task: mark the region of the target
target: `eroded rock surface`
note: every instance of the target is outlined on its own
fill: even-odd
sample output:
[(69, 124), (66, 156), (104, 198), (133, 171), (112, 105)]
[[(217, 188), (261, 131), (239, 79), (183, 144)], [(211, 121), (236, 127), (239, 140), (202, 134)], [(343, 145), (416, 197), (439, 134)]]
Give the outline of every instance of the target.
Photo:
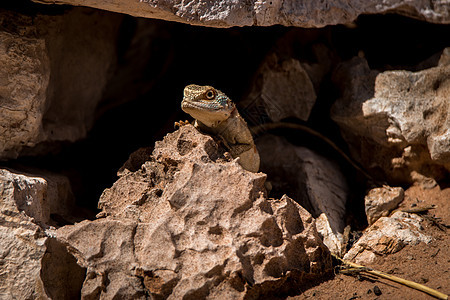
[(345, 255), (344, 259), (349, 260), (353, 260), (358, 263), (369, 263), (374, 261), (377, 256), (382, 256), (400, 251), (406, 245), (415, 245), (421, 242), (429, 243), (432, 237), (422, 234), (423, 229), (420, 224), (422, 218), (415, 214), (411, 214), (404, 212), (398, 211), (389, 217), (381, 217), (365, 231), (363, 235), (352, 247)]
[(55, 299), (79, 297), (79, 292), (84, 275), (84, 270), (77, 265), (73, 257), (55, 240), (51, 238), (51, 229), (46, 233), (44, 228), (49, 228), (49, 224), (55, 223), (50, 218), (52, 214), (60, 214), (65, 215), (72, 207), (70, 201), (67, 179), (61, 178), (61, 176), (48, 174), (44, 176), (36, 174), (26, 174), (0, 169), (0, 263), (2, 271), (0, 275), (0, 299), (45, 299), (49, 297)]
[(288, 195), (310, 211), (316, 219), (316, 224), (319, 232), (330, 251), (337, 254), (341, 254), (343, 240), (342, 235), (345, 226), (344, 219), (345, 209), (348, 193), (348, 185), (336, 163), (304, 147), (295, 146), (289, 143), (284, 139), (270, 134), (257, 139), (256, 143), (261, 157), (261, 170), (267, 172), (274, 190), (290, 191)]
[(341, 86), (343, 96), (334, 103), (331, 116), (340, 126), (345, 139), (349, 142), (353, 156), (369, 170), (386, 175), (388, 179), (398, 182), (412, 182), (411, 172), (415, 171), (426, 176), (439, 180), (450, 170), (450, 108), (449, 104), (450, 86), (450, 64), (445, 64), (448, 51), (444, 51), (438, 66), (417, 72), (403, 71), (387, 71), (380, 73), (369, 68), (364, 58), (355, 58), (341, 65), (334, 75), (334, 81)]
[(11, 210), (23, 212), (26, 216), (31, 218), (37, 224), (44, 226), (56, 225), (55, 220), (52, 220), (52, 216), (57, 216), (63, 218), (71, 218), (75, 206), (74, 199), (68, 179), (61, 175), (54, 174), (49, 172), (36, 170), (32, 173), (28, 173), (4, 169), (0, 169), (0, 178), (2, 201), (1, 203), (3, 212)]
[(186, 125), (179, 130), (166, 136), (164, 141), (157, 143), (151, 157), (146, 157), (144, 149), (129, 162), (117, 182), (103, 193), (99, 205), (105, 218), (60, 228), (57, 233), (57, 238), (71, 249), (82, 266), (87, 268), (87, 277), (82, 290), (83, 297), (142, 297), (146, 294), (171, 299), (236, 298), (255, 297), (291, 291), (297, 285), (310, 279), (320, 277), (330, 269), (331, 263), (329, 253), (316, 230), (314, 217), (286, 195), (279, 200), (267, 199), (264, 190), (265, 174), (247, 172), (235, 161), (227, 161), (211, 137), (201, 134), (192, 125)]
[(225, 1), (203, 2), (198, 0), (187, 2), (169, 0), (151, 1), (147, 0), (132, 2), (124, 0), (105, 1), (99, 0), (61, 0), (57, 1), (49, 0), (34, 0), (39, 3), (80, 5), (118, 12), (140, 17), (155, 18), (198, 25), (221, 27), (258, 25), (259, 26), (269, 26), (278, 24), (287, 26), (310, 27), (322, 27), (327, 25), (344, 24), (354, 21), (359, 14), (371, 14), (393, 12), (433, 22), (446, 24), (450, 22), (450, 15), (447, 1), (435, 0), (429, 2), (413, 1), (388, 0), (364, 1), (360, 0), (307, 2), (294, 0), (284, 1), (277, 0), (271, 1)]

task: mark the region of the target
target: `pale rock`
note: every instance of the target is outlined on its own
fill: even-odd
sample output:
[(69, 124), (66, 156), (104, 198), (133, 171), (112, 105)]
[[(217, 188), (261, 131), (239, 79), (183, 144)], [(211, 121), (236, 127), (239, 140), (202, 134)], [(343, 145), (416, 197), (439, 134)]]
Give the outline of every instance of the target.
[(38, 298), (43, 290), (43, 284), (40, 277), (41, 265), (41, 261), (46, 251), (45, 243), (47, 239), (40, 227), (33, 223), (31, 219), (17, 211), (6, 210), (4, 206), (0, 215), (0, 263), (2, 270), (0, 277), (0, 298), (5, 300), (10, 299), (34, 299)]
[(314, 278), (318, 278), (330, 270), (331, 264), (329, 253), (316, 231), (315, 221), (309, 213), (286, 195), (278, 200), (266, 198), (264, 190), (265, 174), (245, 171), (235, 160), (229, 162), (212, 138), (199, 132), (191, 125), (186, 125), (165, 137), (163, 141), (156, 143), (153, 153), (149, 158), (144, 149), (132, 156), (120, 173), (120, 179), (103, 193), (99, 206), (106, 217), (93, 221), (87, 221), (58, 229), (57, 237), (77, 258), (80, 265), (87, 268), (87, 277), (82, 289), (82, 297), (119, 298), (144, 298), (148, 293), (151, 297), (170, 299), (229, 298), (238, 299), (258, 297), (295, 288), (287, 278), (292, 278), (296, 285)]
[[(25, 15), (0, 9), (2, 24), (19, 24), (15, 26), (7, 26), (8, 31), (0, 30), (0, 106), (0, 159), (15, 158), (22, 154), (31, 155), (50, 151), (49, 142), (60, 141), (75, 141), (86, 136), (88, 130), (93, 125), (95, 109), (102, 98), (103, 90), (110, 75), (109, 70), (116, 58), (115, 41), (122, 17), (84, 8), (76, 8), (60, 14), (48, 15), (43, 14)], [(35, 147), (47, 142), (45, 146)]]
[(57, 215), (68, 218), (73, 212), (75, 205), (75, 200), (73, 196), (68, 178), (64, 176), (51, 173), (46, 171), (34, 170), (33, 174), (12, 170), (0, 169), (0, 186), (2, 198), (1, 209), (2, 213), (6, 213), (10, 211), (18, 210), (24, 213), (36, 223), (43, 226), (55, 225), (55, 221), (51, 219), (51, 215)]
[(325, 245), (327, 246), (331, 253), (338, 255), (340, 258), (344, 253), (345, 249), (344, 248), (344, 241), (343, 232), (334, 230), (331, 228), (329, 219), (325, 213), (321, 213), (316, 219), (316, 227)]
[(363, 264), (373, 262), (377, 256), (382, 256), (394, 253), (400, 251), (406, 245), (415, 245), (421, 242), (427, 243), (431, 242), (432, 238), (422, 233), (423, 228), (420, 224), (422, 218), (415, 214), (411, 214), (399, 211), (397, 211), (389, 217), (381, 217), (376, 222), (366, 229), (363, 235), (344, 256), (344, 260), (351, 260)]
[(334, 82), (342, 88), (342, 97), (336, 101), (332, 108), (331, 117), (339, 124), (344, 137), (350, 145), (351, 155), (367, 169), (378, 173), (382, 171), (387, 178), (395, 182), (412, 183), (411, 172), (415, 171), (425, 176), (440, 180), (450, 169), (450, 107), (448, 103), (450, 92), (450, 64), (445, 64), (445, 58), (449, 51), (444, 51), (441, 58), (441, 64), (435, 67), (416, 72), (404, 71), (386, 71), (381, 73), (369, 68), (366, 60), (362, 58), (354, 58), (338, 67), (333, 76)]
[(330, 251), (337, 254), (342, 253), (343, 235), (345, 225), (344, 221), (345, 207), (348, 195), (348, 185), (337, 164), (330, 160), (306, 148), (292, 145), (283, 138), (271, 135), (265, 135), (255, 140), (261, 159), (261, 170), (267, 172), (274, 189), (289, 193), (289, 196), (306, 208), (317, 220), (318, 230)]
[[(77, 266), (73, 257), (53, 239), (50, 238), (39, 224), (46, 227), (52, 223), (50, 218), (53, 213), (65, 214), (72, 208), (64, 206), (72, 200), (69, 194), (67, 180), (58, 175), (45, 174), (45, 176), (39, 175), (23, 174), (3, 169), (0, 172), (0, 263), (2, 270), (0, 277), (0, 299), (58, 299), (70, 297), (78, 297), (84, 275), (82, 269)], [(51, 232), (51, 227), (46, 231)]]
[(241, 0), (225, 1), (225, 0), (206, 2), (198, 0), (186, 2), (170, 0), (161, 0), (157, 1), (145, 0), (138, 1), (116, 0), (105, 1), (101, 0), (34, 0), (35, 2), (53, 4), (68, 4), (78, 6), (87, 6), (127, 14), (138, 17), (153, 18), (199, 25), (217, 27), (246, 26), (254, 25), (261, 26), (270, 26), (278, 24), (287, 26), (310, 27), (323, 27), (329, 25), (352, 23), (360, 14), (375, 14), (396, 13), (432, 22), (446, 24), (450, 23), (450, 15), (447, 1), (435, 0), (427, 2), (415, 0), (406, 2), (398, 0), (379, 0), (371, 1), (355, 0), (341, 1), (331, 0), (315, 2), (270, 0), (270, 1), (263, 0), (245, 1)]
[[(258, 123), (258, 119), (263, 114), (267, 114), (271, 121), (277, 122), (285, 118), (294, 117), (304, 121), (308, 120), (311, 111), (316, 101), (316, 95), (313, 84), (308, 74), (297, 59), (289, 58), (281, 61), (275, 52), (267, 56), (256, 73), (254, 81), (251, 86), (251, 90), (244, 100), (239, 103), (240, 111), (245, 118), (250, 121), (255, 117), (254, 123)], [(261, 112), (262, 107), (265, 111)]]
[(365, 210), (369, 226), (371, 225), (377, 220), (381, 217), (387, 217), (391, 211), (398, 207), (398, 204), (402, 202), (404, 198), (404, 191), (401, 187), (397, 187), (383, 186), (383, 187), (371, 189), (365, 197)]

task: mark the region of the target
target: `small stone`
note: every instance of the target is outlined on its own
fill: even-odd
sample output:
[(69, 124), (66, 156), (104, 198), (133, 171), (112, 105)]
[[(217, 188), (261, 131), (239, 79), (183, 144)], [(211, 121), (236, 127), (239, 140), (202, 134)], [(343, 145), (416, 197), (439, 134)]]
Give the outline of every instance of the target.
[(397, 211), (389, 217), (382, 217), (376, 221), (373, 225), (366, 229), (363, 235), (344, 256), (344, 260), (354, 260), (356, 263), (365, 264), (373, 262), (378, 255), (386, 255), (397, 252), (402, 249), (405, 245), (415, 245), (421, 242), (428, 243), (432, 241), (431, 237), (424, 234), (420, 224), (423, 219), (418, 215)]
[(384, 187), (371, 189), (365, 198), (365, 210), (367, 217), (367, 219), (370, 226), (381, 217), (387, 217), (391, 211), (397, 207), (400, 202), (404, 200), (404, 191), (401, 187), (397, 187), (383, 186)]
[(378, 286), (374, 286), (373, 290), (375, 295), (380, 296), (382, 293), (379, 287)]

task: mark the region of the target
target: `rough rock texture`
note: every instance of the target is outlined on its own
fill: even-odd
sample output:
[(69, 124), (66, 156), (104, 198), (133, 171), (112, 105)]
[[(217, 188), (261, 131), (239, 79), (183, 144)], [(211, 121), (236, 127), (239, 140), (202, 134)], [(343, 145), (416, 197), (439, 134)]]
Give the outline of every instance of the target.
[(334, 81), (341, 87), (342, 97), (335, 102), (331, 115), (341, 128), (344, 137), (350, 144), (353, 157), (362, 163), (365, 167), (373, 172), (382, 172), (391, 180), (398, 182), (412, 182), (411, 172), (415, 171), (423, 175), (437, 179), (441, 179), (450, 168), (450, 108), (449, 104), (450, 86), (450, 64), (444, 64), (449, 51), (444, 51), (439, 66), (416, 72), (404, 71), (388, 71), (381, 73), (370, 69), (364, 58), (354, 58), (342, 64), (334, 74)]
[(429, 2), (392, 0), (386, 1), (379, 0), (371, 1), (354, 0), (344, 1), (329, 1), (311, 2), (290, 0), (286, 1), (275, 0), (271, 1), (241, 1), (237, 0), (229, 1), (224, 0), (211, 2), (193, 1), (188, 2), (168, 0), (152, 1), (148, 0), (136, 1), (116, 0), (112, 1), (92, 0), (35, 0), (36, 2), (54, 4), (53, 3), (88, 6), (148, 18), (155, 18), (192, 24), (218, 27), (247, 26), (251, 25), (268, 26), (279, 24), (287, 26), (312, 27), (322, 27), (327, 25), (342, 24), (354, 21), (359, 14), (371, 14), (393, 12), (433, 22), (446, 24), (450, 22), (450, 14), (448, 8), (448, 2), (444, 0), (434, 0)]
[[(257, 118), (253, 122), (257, 124), (262, 115), (267, 115), (271, 121), (277, 122), (285, 118), (294, 117), (304, 121), (308, 120), (312, 108), (316, 100), (316, 95), (313, 84), (308, 74), (298, 60), (291, 58), (284, 60), (279, 59), (276, 53), (271, 53), (263, 62), (256, 74), (254, 82), (251, 86), (251, 90), (244, 100), (239, 103), (243, 115), (248, 120), (252, 121), (252, 117)], [(255, 108), (259, 109), (253, 114)], [(260, 111), (264, 107), (264, 112)]]
[[(0, 9), (0, 66), (0, 139), (0, 159), (17, 157), (20, 153), (35, 154), (39, 149), (28, 150), (40, 143), (52, 141), (74, 141), (85, 136), (93, 122), (95, 109), (102, 96), (103, 90), (110, 75), (108, 72), (116, 56), (115, 40), (122, 17), (120, 16), (84, 8), (78, 8), (52, 15), (37, 15), (30, 16)], [(40, 150), (48, 152), (48, 144)]]
[(343, 258), (347, 260), (352, 260), (358, 263), (369, 263), (374, 261), (377, 255), (381, 256), (397, 252), (403, 248), (406, 244), (415, 245), (421, 242), (429, 243), (432, 238), (421, 233), (422, 227), (420, 224), (422, 218), (415, 214), (410, 214), (398, 211), (389, 217), (381, 217), (365, 231), (363, 235), (352, 247)]
[(50, 223), (50, 214), (66, 212), (72, 207), (65, 207), (67, 199), (67, 181), (56, 175), (47, 174), (45, 178), (37, 175), (22, 174), (2, 169), (0, 173), (0, 263), (2, 270), (0, 277), (0, 299), (46, 299), (46, 295), (53, 299), (72, 298), (78, 298), (84, 274), (84, 270), (76, 265), (74, 258), (57, 242), (46, 236), (51, 235), (51, 230), (45, 234), (44, 228), (38, 225), (46, 222)]
[(63, 176), (54, 174), (47, 172), (35, 170), (33, 174), (4, 169), (0, 169), (0, 180), (2, 200), (1, 205), (6, 205), (5, 209), (9, 210), (11, 205), (32, 219), (34, 222), (43, 226), (55, 225), (56, 224), (52, 217), (57, 215), (59, 217), (68, 218), (73, 212), (75, 206), (74, 199), (68, 179)]
[(274, 191), (281, 191), (285, 192), (309, 211), (317, 218), (316, 222), (318, 230), (330, 251), (337, 254), (341, 254), (343, 240), (342, 235), (345, 226), (344, 219), (345, 209), (348, 193), (348, 187), (345, 179), (336, 163), (325, 158), (306, 148), (292, 145), (282, 138), (271, 135), (266, 135), (255, 140), (257, 147), (260, 152), (261, 162), (261, 170), (267, 172)]
[(58, 239), (69, 247), (83, 267), (87, 267), (87, 276), (82, 289), (82, 297), (103, 297), (142, 298), (147, 294), (159, 298), (177, 299), (234, 298), (255, 297), (291, 291), (309, 279), (319, 277), (331, 267), (329, 253), (316, 231), (315, 221), (309, 213), (286, 195), (279, 200), (268, 200), (264, 194), (265, 174), (247, 172), (235, 161), (228, 162), (218, 149), (212, 138), (200, 133), (191, 125), (186, 125), (179, 130), (166, 136), (162, 142), (157, 142), (151, 158), (144, 149), (133, 157), (120, 172), (121, 178), (109, 189), (105, 190), (99, 204), (104, 218), (61, 228), (57, 231)]
[(384, 186), (380, 188), (375, 188), (369, 191), (365, 198), (365, 210), (369, 226), (371, 225), (377, 220), (381, 217), (385, 217), (389, 215), (389, 213), (397, 207), (399, 203), (403, 201), (404, 197), (404, 190), (400, 187), (395, 188), (387, 186)]

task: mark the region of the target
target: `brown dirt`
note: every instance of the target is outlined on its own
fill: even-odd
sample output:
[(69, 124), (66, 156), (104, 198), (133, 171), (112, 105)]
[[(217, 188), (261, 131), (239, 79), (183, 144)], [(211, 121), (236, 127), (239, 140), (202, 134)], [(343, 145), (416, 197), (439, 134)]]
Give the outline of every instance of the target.
[[(405, 200), (400, 204), (400, 209), (427, 206), (435, 204), (436, 208), (423, 215), (427, 218), (422, 222), (424, 233), (433, 237), (433, 241), (429, 244), (421, 243), (417, 245), (408, 245), (398, 252), (384, 257), (379, 257), (376, 262), (367, 266), (402, 278), (422, 284), (445, 294), (450, 294), (450, 239), (445, 225), (450, 225), (450, 217), (449, 213), (450, 203), (450, 188), (440, 189), (438, 185), (432, 189), (425, 190), (418, 186), (412, 186), (405, 193)], [(359, 279), (348, 275), (338, 274), (333, 278), (307, 290), (301, 295), (289, 298), (290, 300), (312, 299), (416, 299), (435, 299), (424, 293), (384, 279), (376, 279), (366, 276)], [(378, 296), (374, 294), (374, 286), (378, 286), (382, 294)]]

